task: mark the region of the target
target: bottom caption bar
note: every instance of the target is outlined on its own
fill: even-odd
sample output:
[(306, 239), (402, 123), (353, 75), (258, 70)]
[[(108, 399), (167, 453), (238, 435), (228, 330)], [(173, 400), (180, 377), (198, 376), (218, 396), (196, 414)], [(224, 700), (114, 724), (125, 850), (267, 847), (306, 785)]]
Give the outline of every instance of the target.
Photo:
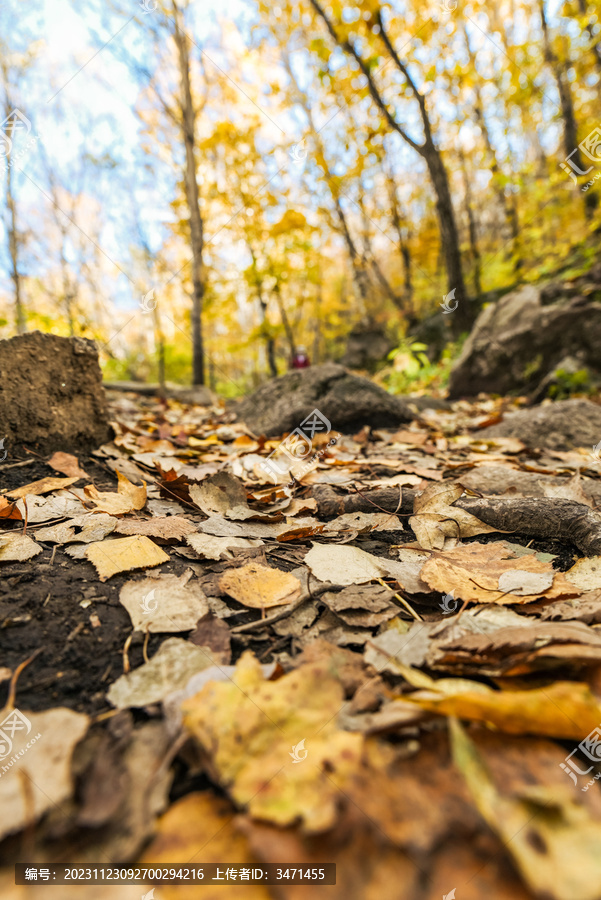
[(77, 867), (61, 864), (38, 866), (19, 863), (15, 865), (15, 885), (36, 884), (112, 884), (116, 885), (133, 884), (186, 884), (254, 884), (275, 885), (285, 883), (289, 884), (336, 885), (336, 864), (328, 863), (315, 867), (302, 866), (298, 864), (265, 864), (260, 866), (248, 867), (226, 864), (207, 864), (195, 865), (179, 864), (167, 866), (116, 867), (102, 865)]

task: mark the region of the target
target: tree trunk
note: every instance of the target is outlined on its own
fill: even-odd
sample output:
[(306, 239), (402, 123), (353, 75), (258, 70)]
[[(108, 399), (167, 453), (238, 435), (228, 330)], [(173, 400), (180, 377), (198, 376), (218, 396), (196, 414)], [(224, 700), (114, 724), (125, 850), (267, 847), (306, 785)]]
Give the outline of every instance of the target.
[(464, 182), (464, 201), (465, 209), (468, 221), (468, 226), (470, 245), (474, 269), (474, 287), (476, 300), (479, 300), (482, 291), (481, 282), (481, 256), (478, 244), (477, 228), (472, 203), (471, 191), (465, 158), (464, 154), (460, 149), (459, 154)]
[[(594, 23), (591, 17), (585, 27), (591, 41), (591, 49), (595, 59), (597, 68), (601, 76), (601, 45), (594, 31)], [(584, 17), (587, 13), (587, 5), (586, 0), (578, 0), (579, 13)], [(601, 78), (597, 85), (601, 88)]]
[(471, 328), (472, 321), (462, 271), (459, 236), (454, 214), (448, 177), (441, 155), (433, 141), (431, 124), (426, 107), (425, 99), (416, 86), (407, 68), (403, 63), (394, 48), (386, 31), (380, 8), (375, 13), (374, 20), (379, 28), (379, 34), (391, 59), (402, 74), (418, 104), (424, 133), (424, 142), (420, 144), (411, 137), (389, 109), (375, 82), (372, 69), (348, 38), (340, 36), (328, 15), (317, 0), (309, 0), (312, 6), (323, 21), (336, 44), (354, 58), (365, 78), (372, 98), (382, 113), (388, 125), (396, 131), (426, 162), (436, 197), (436, 205), (446, 266), (449, 291), (454, 293), (457, 304), (452, 316), (452, 328), (456, 335)]
[(442, 247), (446, 265), (448, 288), (450, 292), (454, 291), (454, 299), (458, 304), (452, 315), (451, 325), (453, 332), (456, 336), (471, 329), (472, 319), (468, 304), (468, 299), (463, 278), (459, 237), (452, 202), (447, 173), (440, 154), (430, 138), (424, 146), (424, 155), (437, 198), (436, 205), (440, 226)]
[(181, 11), (177, 4), (176, 0), (172, 0), (174, 19), (174, 37), (178, 52), (181, 88), (181, 120), (180, 124), (185, 148), (185, 190), (188, 209), (192, 258), (192, 277), (193, 291), (191, 320), (192, 342), (192, 384), (197, 385), (204, 385), (204, 354), (202, 330), (202, 317), (204, 294), (204, 267), (203, 260), (204, 238), (204, 227), (200, 207), (200, 199), (196, 175), (195, 136), (196, 112), (192, 96), (191, 86), (189, 53), (186, 36), (181, 25)]
[[(540, 0), (540, 12), (544, 43), (545, 59), (552, 71), (555, 78), (559, 95), (564, 129), (563, 133), (565, 153), (579, 170), (584, 171), (582, 156), (578, 145), (577, 128), (574, 112), (572, 96), (567, 75), (569, 64), (558, 59), (552, 48), (546, 17), (544, 0)], [(597, 205), (597, 196), (591, 192), (586, 192), (583, 199), (586, 219), (591, 218)]]
[(296, 349), (295, 339), (292, 328), (285, 309), (281, 295), (280, 286), (277, 281), (274, 288), (274, 292), (280, 313), (283, 325), (290, 351), (290, 359), (294, 356)]
[[(25, 319), (22, 298), (22, 284), (18, 266), (19, 248), (16, 205), (13, 190), (11, 153), (10, 149), (5, 158), (6, 172), (6, 201), (8, 212), (7, 234), (11, 267), (11, 277), (14, 287), (15, 309), (16, 329), (18, 334), (25, 333)], [(6, 113), (7, 117), (10, 113), (10, 108)]]

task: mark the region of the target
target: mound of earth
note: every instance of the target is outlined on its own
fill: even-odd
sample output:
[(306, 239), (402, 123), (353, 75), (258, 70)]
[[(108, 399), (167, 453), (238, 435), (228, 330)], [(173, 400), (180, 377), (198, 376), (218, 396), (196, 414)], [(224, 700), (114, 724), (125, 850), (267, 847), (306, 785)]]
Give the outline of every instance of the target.
[(351, 433), (366, 426), (391, 428), (416, 418), (405, 401), (391, 395), (368, 379), (352, 374), (341, 365), (329, 363), (311, 367), (305, 370), (290, 372), (268, 382), (238, 404), (236, 414), (254, 433), (272, 436), (295, 430), (316, 408), (331, 424), (331, 428), (336, 431)]
[(110, 436), (107, 407), (95, 342), (81, 338), (68, 338), (36, 331), (0, 342), (0, 439), (4, 439), (7, 451), (16, 443), (35, 448), (37, 452), (47, 453), (55, 450), (90, 451), (108, 440)]
[(521, 410), (506, 416), (502, 422), (480, 430), (477, 435), (484, 437), (515, 437), (521, 440), (528, 446), (536, 448), (546, 448), (554, 450), (568, 450), (575, 447), (587, 447), (591, 449), (601, 441), (601, 406), (585, 399), (574, 399), (551, 403), (546, 403), (539, 406)]
[(601, 297), (601, 270), (593, 272), (574, 283), (554, 284), (541, 287), (526, 285), (484, 308), (477, 320), (451, 373), (449, 385), (449, 396), (453, 399), (482, 392), (503, 394), (517, 391), (528, 394), (535, 400), (544, 398), (551, 384), (561, 382), (562, 375), (569, 380), (575, 376), (594, 386), (601, 378), (598, 350), (601, 340), (601, 304), (595, 301)]

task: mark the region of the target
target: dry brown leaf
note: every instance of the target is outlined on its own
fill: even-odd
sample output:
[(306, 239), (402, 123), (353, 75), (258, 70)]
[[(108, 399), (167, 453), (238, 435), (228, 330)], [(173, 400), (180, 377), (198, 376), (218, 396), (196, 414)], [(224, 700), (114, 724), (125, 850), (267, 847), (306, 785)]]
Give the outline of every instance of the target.
[(251, 540), (251, 539), (232, 537), (220, 537), (201, 533), (187, 534), (186, 541), (195, 551), (202, 558), (218, 560), (222, 558), (231, 559), (235, 557), (231, 550), (242, 550), (260, 546), (263, 546), (264, 542), (259, 539)]
[(0, 519), (8, 519), (21, 520), (22, 516), (21, 513), (17, 507), (16, 502), (10, 503), (2, 496), (0, 496)]
[(461, 484), (446, 482), (429, 485), (423, 493), (415, 499), (414, 514), (409, 520), (409, 524), (414, 532), (422, 548), (441, 550), (447, 546), (454, 546), (459, 538), (471, 537), (479, 534), (499, 531), (482, 522), (470, 513), (451, 505), (464, 493)]
[(597, 556), (578, 560), (565, 574), (566, 579), (573, 585), (581, 591), (592, 591), (601, 588), (601, 557)]
[(42, 495), (55, 490), (65, 489), (74, 483), (79, 480), (80, 476), (68, 478), (61, 478), (54, 476), (47, 476), (20, 488), (7, 492), (7, 496), (18, 499), (31, 495)]
[(71, 454), (58, 451), (51, 456), (47, 463), (50, 467), (64, 475), (79, 479), (89, 477), (85, 471), (80, 468), (77, 457)]
[(197, 580), (189, 581), (193, 573), (189, 570), (182, 575), (162, 574), (148, 577), (140, 581), (129, 581), (122, 586), (119, 596), (120, 603), (127, 609), (135, 630), (161, 633), (180, 632), (194, 629), (197, 623), (208, 611), (207, 600)]
[(89, 512), (65, 522), (35, 530), (37, 540), (61, 544), (70, 543), (87, 543), (100, 541), (114, 530), (119, 520), (106, 514), (94, 514)]
[(340, 545), (318, 544), (314, 543), (305, 557), (304, 562), (318, 579), (325, 582), (342, 585), (363, 584), (382, 577), (386, 572), (382, 565), (380, 560), (359, 548), (346, 545)]
[(170, 557), (160, 548), (146, 536), (134, 536), (117, 539), (100, 541), (90, 544), (85, 551), (85, 556), (95, 567), (99, 575), (100, 581), (105, 581), (117, 573), (134, 569), (155, 567), (169, 561)]
[(196, 531), (196, 526), (182, 516), (169, 516), (155, 517), (147, 519), (124, 519), (119, 521), (115, 530), (118, 534), (131, 535), (143, 535), (170, 540), (180, 541), (187, 535)]
[(118, 492), (99, 492), (94, 485), (85, 486), (84, 491), (86, 496), (95, 506), (94, 512), (105, 512), (111, 515), (123, 515), (143, 508), (146, 503), (147, 496), (146, 485), (138, 486), (132, 484), (123, 473), (117, 472), (118, 482)]
[(263, 609), (290, 603), (297, 599), (300, 594), (301, 584), (298, 578), (288, 573), (253, 562), (239, 568), (230, 570), (222, 575), (219, 582), (221, 588), (229, 595), (247, 607)]
[(36, 542), (26, 535), (14, 533), (0, 535), (0, 562), (19, 561), (24, 561), (30, 559), (40, 553), (42, 549)]
[[(454, 598), (479, 603), (520, 604), (531, 602), (541, 596), (548, 600), (580, 595), (581, 591), (567, 581), (564, 575), (553, 569), (550, 563), (541, 561), (533, 554), (517, 557), (501, 542), (487, 544), (471, 543), (448, 550), (444, 554), (434, 553), (421, 569), (420, 576), (432, 589), (447, 593), (452, 592)], [(522, 595), (512, 592), (507, 593), (499, 589), (499, 579), (505, 572), (517, 569), (526, 573), (553, 573), (553, 585), (541, 593)]]
[(244, 486), (240, 480), (229, 473), (222, 472), (204, 480), (200, 485), (194, 483), (190, 487), (190, 496), (193, 502), (207, 515), (221, 515), (234, 520), (243, 520), (251, 517), (255, 514), (248, 508), (246, 493)]

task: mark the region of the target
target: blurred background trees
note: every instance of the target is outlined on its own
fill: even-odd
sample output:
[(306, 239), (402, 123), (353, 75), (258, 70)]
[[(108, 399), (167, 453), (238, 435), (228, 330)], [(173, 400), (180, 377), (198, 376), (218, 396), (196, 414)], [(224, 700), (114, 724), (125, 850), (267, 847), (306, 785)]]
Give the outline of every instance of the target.
[[(396, 360), (419, 358), (422, 369), (449, 344), (443, 360), (458, 348), (480, 309), (519, 283), (579, 273), (598, 255), (601, 220), (597, 174), (601, 167), (601, 0), (475, 0), (471, 3), (361, 0), (352, 4), (330, 0), (225, 0), (213, 9), (201, 0), (33, 1), (5, 0), (0, 11), (0, 103), (4, 120), (0, 133), (0, 338), (33, 328), (97, 339), (107, 377), (205, 383), (230, 396), (286, 369), (294, 348), (303, 343), (315, 363), (333, 358), (367, 370), (396, 346)], [(443, 316), (439, 305), (450, 292), (458, 305), (454, 316)]]

